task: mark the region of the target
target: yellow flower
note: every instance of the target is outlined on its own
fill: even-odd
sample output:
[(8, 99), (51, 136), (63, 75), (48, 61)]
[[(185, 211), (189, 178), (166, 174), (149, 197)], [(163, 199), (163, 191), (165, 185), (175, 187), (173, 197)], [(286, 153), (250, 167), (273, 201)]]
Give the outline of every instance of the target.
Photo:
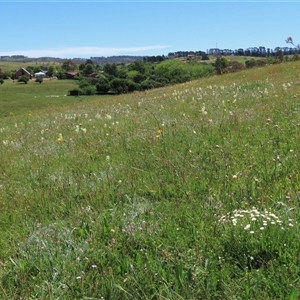
[(62, 134), (60, 133), (57, 139), (58, 142), (62, 142), (63, 140)]

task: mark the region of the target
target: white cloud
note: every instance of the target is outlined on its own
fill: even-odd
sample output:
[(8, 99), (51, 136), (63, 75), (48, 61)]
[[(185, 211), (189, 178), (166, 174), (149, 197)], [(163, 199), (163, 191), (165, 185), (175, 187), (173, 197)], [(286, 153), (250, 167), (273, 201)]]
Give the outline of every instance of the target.
[[(0, 56), (23, 55), (30, 57), (59, 57), (63, 58), (80, 57), (102, 56), (125, 55), (150, 55), (146, 53), (154, 50), (166, 49), (172, 46), (158, 45), (156, 46), (130, 47), (126, 48), (112, 48), (90, 47), (73, 47), (54, 49), (29, 50), (8, 51), (4, 52), (0, 52)], [(143, 54), (143, 52), (147, 52)]]

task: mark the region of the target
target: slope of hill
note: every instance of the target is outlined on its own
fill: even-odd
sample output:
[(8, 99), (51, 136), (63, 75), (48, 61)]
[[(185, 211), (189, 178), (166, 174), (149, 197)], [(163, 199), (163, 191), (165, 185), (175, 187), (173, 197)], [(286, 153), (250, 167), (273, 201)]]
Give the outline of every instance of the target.
[[(1, 286), (0, 293), (4, 299), (299, 299), (299, 210), (300, 168), (299, 129), (300, 91), (299, 62), (289, 62), (220, 76), (216, 76), (173, 86), (148, 91), (109, 97), (81, 97), (79, 102), (56, 105), (2, 118), (0, 130), (0, 149), (1, 165), (0, 180), (1, 236), (0, 240)], [(39, 88), (46, 88), (46, 82), (36, 86), (24, 97), (30, 102)], [(12, 84), (5, 94), (15, 93)], [(44, 96), (38, 101), (48, 101)]]

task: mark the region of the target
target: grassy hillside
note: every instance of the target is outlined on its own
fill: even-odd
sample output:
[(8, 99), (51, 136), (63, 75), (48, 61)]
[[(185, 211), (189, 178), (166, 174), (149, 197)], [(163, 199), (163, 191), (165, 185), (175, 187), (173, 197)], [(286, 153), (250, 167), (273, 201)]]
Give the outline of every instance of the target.
[(48, 67), (49, 65), (53, 65), (60, 66), (61, 64), (57, 62), (54, 61), (52, 62), (47, 61), (47, 62), (38, 61), (34, 62), (24, 62), (16, 60), (8, 61), (6, 61), (0, 60), (0, 69), (1, 67), (2, 71), (6, 71), (17, 70), (22, 67), (25, 68), (29, 66), (43, 66)]
[[(300, 282), (299, 231), (300, 150), (299, 146), (300, 122), (300, 62), (295, 62), (248, 70), (237, 73), (212, 77), (179, 85), (143, 92), (109, 97), (77, 98), (63, 96), (70, 83), (57, 81), (38, 84), (19, 85), (12, 83), (0, 86), (0, 110), (8, 112), (0, 120), (0, 224), (1, 228), (0, 249), (0, 299), (299, 299)], [(2, 100), (4, 95), (12, 106), (8, 108)], [(52, 99), (46, 95), (60, 95)]]

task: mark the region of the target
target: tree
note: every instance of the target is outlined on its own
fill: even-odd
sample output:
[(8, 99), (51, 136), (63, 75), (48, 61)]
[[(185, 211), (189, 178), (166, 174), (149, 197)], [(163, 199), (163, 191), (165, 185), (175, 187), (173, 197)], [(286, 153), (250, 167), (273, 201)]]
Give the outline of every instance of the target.
[(284, 59), (283, 52), (282, 50), (278, 50), (277, 53), (277, 57), (280, 62), (283, 62)]
[(91, 74), (95, 71), (94, 65), (89, 63), (85, 65), (83, 71), (82, 69), (84, 76), (87, 76)]
[(12, 71), (7, 70), (7, 71), (4, 72), (5, 77), (2, 77), (5, 79), (12, 78)]
[(61, 67), (64, 71), (68, 72), (77, 70), (77, 66), (70, 58), (69, 60), (65, 61)]
[(27, 66), (26, 69), (28, 72), (32, 74), (35, 73), (34, 70), (35, 69), (31, 66)]
[(57, 70), (56, 76), (60, 79), (65, 79), (66, 76), (65, 73), (64, 69), (60, 68)]
[(33, 69), (33, 73), (37, 73), (42, 71), (42, 67), (40, 66), (34, 66)]
[(94, 63), (91, 59), (87, 59), (85, 63), (86, 65), (89, 64), (93, 65), (94, 67)]
[(114, 78), (115, 79), (111, 80), (110, 85), (111, 88), (114, 93), (119, 94), (123, 93), (132, 92), (135, 90), (136, 90), (136, 85), (132, 80), (128, 79)]
[(294, 44), (293, 39), (290, 35), (286, 40), (286, 43), (290, 43), (291, 44), (297, 48), (300, 49), (300, 44), (296, 45)]
[(56, 75), (57, 71), (57, 70), (55, 65), (50, 65), (48, 68), (47, 73), (49, 77), (51, 77), (55, 75)]
[(139, 60), (134, 61), (129, 67), (129, 70), (135, 70), (139, 72), (141, 74), (145, 74), (146, 68), (145, 69), (145, 64), (141, 61)]
[(107, 74), (111, 76), (112, 76), (116, 77), (118, 72), (117, 67), (118, 66), (114, 63), (110, 64), (111, 63), (106, 63), (103, 67), (103, 71)]
[(96, 85), (97, 92), (101, 94), (103, 93), (104, 94), (108, 93), (110, 89), (110, 85), (108, 79), (104, 78), (101, 78), (99, 82)]
[(286, 40), (286, 43), (289, 43), (296, 47), (293, 52), (293, 54), (299, 54), (300, 52), (300, 44), (294, 44), (293, 39), (290, 35)]
[(227, 70), (228, 65), (228, 61), (223, 57), (218, 57), (220, 58), (217, 58), (214, 65), (217, 73), (218, 74), (220, 75), (226, 72)]

